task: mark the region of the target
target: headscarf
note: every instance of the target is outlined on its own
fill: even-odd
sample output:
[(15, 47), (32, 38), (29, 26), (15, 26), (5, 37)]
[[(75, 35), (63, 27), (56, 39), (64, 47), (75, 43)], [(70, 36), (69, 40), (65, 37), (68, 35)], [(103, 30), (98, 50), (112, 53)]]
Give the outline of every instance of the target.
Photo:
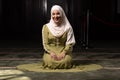
[[(65, 31), (66, 33), (67, 31), (67, 39), (66, 44), (75, 44), (75, 39), (72, 27), (67, 18), (64, 11), (61, 6), (57, 5), (53, 5), (55, 6), (52, 6), (51, 11), (51, 18), (49, 22), (48, 24), (47, 22), (47, 26), (50, 31), (55, 37), (59, 37), (63, 35)], [(62, 22), (60, 26), (57, 26), (54, 22), (52, 18), (52, 13), (54, 10), (58, 10), (59, 11), (62, 18)]]

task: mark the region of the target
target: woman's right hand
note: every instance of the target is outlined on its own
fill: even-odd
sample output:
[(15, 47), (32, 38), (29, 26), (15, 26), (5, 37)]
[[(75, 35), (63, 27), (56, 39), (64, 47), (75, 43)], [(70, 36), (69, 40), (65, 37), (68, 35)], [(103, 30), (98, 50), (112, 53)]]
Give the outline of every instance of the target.
[(57, 60), (57, 55), (53, 52), (50, 53), (51, 58), (54, 58), (52, 59)]

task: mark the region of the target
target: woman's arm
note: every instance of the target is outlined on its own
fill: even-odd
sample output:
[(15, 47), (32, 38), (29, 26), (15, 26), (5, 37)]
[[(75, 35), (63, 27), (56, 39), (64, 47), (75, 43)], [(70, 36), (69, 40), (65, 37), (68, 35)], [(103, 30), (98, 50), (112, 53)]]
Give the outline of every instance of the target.
[(46, 25), (43, 25), (42, 32), (42, 40), (43, 44), (42, 42), (44, 50), (48, 52), (49, 54), (51, 51), (48, 44), (48, 35), (49, 33)]
[(75, 45), (75, 40), (74, 33), (72, 28), (73, 27), (69, 28), (67, 35), (67, 39), (64, 50), (62, 51), (65, 52), (66, 52), (66, 53), (73, 50), (73, 46)]
[(73, 44), (67, 44), (64, 49), (63, 52), (66, 53), (73, 50)]
[(57, 57), (55, 53), (51, 51), (49, 46), (48, 39), (48, 33), (49, 35), (48, 29), (46, 25), (44, 25), (42, 29), (42, 34), (43, 46), (45, 51), (50, 54), (51, 58), (55, 59), (56, 61), (57, 59)]

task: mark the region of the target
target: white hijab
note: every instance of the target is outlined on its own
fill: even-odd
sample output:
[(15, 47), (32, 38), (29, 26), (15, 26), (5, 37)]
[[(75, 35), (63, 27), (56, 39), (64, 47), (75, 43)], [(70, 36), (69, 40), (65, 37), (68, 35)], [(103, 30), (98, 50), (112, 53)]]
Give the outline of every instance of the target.
[(75, 42), (75, 39), (72, 27), (67, 18), (63, 9), (61, 9), (63, 8), (58, 5), (54, 5), (51, 9), (51, 16), (53, 11), (54, 10), (58, 10), (59, 11), (61, 16), (62, 16), (62, 20), (63, 20), (60, 26), (57, 26), (54, 22), (52, 18), (52, 15), (50, 20), (49, 23), (46, 24), (51, 33), (56, 37), (59, 37), (63, 35), (65, 31), (66, 33), (67, 31), (67, 39), (66, 44), (73, 44), (74, 46)]

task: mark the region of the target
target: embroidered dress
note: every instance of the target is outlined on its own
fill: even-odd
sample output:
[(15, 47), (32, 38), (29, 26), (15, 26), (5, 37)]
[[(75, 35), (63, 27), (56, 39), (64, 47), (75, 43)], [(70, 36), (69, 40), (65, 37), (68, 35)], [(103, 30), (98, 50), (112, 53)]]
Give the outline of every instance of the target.
[[(54, 5), (51, 9), (51, 18), (49, 22), (43, 26), (42, 30), (42, 34), (43, 46), (45, 51), (43, 57), (43, 65), (46, 69), (46, 67), (54, 69), (62, 69), (71, 68), (72, 64), (71, 65), (72, 61), (72, 53), (71, 55), (73, 46), (75, 44), (75, 40), (73, 31), (72, 27), (67, 18), (64, 11), (63, 11), (62, 7), (61, 7), (58, 5)], [(59, 25), (54, 22), (56, 20), (53, 20), (52, 16), (54, 12), (54, 10), (57, 10), (60, 14), (60, 15), (62, 22), (59, 24), (61, 25)], [(54, 59), (56, 58), (50, 58), (52, 57), (51, 54), (51, 53), (55, 53), (57, 56), (61, 56), (61, 52), (62, 53), (65, 52), (64, 54), (65, 54), (64, 58), (63, 58), (60, 60)], [(58, 16), (56, 19), (57, 21)]]
[[(73, 67), (72, 66), (71, 61), (72, 63), (72, 54), (71, 56), (72, 48), (73, 44), (71, 44), (65, 45), (67, 38), (67, 32), (63, 32), (65, 33), (63, 35), (59, 37), (55, 37), (49, 30), (47, 26), (48, 25), (44, 25), (42, 30), (43, 38), (44, 42), (43, 40), (43, 44), (45, 51), (43, 57), (43, 66), (46, 67), (54, 69), (65, 69)], [(51, 59), (50, 53), (51, 51), (55, 52), (57, 56), (58, 55), (63, 51), (66, 51), (67, 52), (65, 58), (59, 61), (57, 61), (52, 58)]]

